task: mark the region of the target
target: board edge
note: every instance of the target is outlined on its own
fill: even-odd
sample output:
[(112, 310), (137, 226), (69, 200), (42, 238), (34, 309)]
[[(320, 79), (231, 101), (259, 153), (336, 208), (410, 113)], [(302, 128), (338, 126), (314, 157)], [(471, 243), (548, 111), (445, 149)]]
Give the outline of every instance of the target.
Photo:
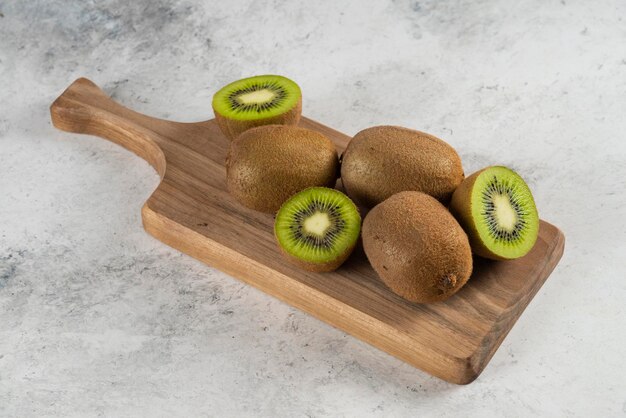
[[(472, 355), (456, 356), (421, 344), (409, 334), (401, 332), (389, 325), (319, 290), (312, 288), (231, 249), (151, 209), (149, 198), (141, 210), (143, 227), (147, 233), (163, 243), (269, 295), (289, 305), (309, 314), (317, 319), (362, 341), (375, 348), (403, 361), (420, 370), (450, 383), (463, 385), (471, 382), (479, 375), (482, 369), (477, 372)], [(258, 280), (247, 276), (247, 270), (258, 277), (273, 276), (272, 280), (282, 281), (281, 286), (289, 285), (289, 290), (280, 290), (268, 283), (269, 278)], [(212, 248), (208, 256), (190, 243), (197, 239)], [(238, 263), (220, 262), (220, 260), (229, 260), (228, 253), (241, 259)], [(290, 292), (300, 295), (308, 293), (308, 298), (301, 297), (301, 301), (288, 296)], [(312, 307), (311, 301), (319, 301), (319, 310)], [(385, 332), (372, 333), (371, 329), (385, 329)], [(384, 344), (386, 340), (403, 342), (402, 346), (392, 342)], [(421, 362), (420, 358), (431, 359), (429, 362)], [(439, 358), (440, 362), (433, 362), (432, 358)], [(241, 262), (242, 256), (247, 262)], [(332, 311), (335, 315), (327, 315)]]

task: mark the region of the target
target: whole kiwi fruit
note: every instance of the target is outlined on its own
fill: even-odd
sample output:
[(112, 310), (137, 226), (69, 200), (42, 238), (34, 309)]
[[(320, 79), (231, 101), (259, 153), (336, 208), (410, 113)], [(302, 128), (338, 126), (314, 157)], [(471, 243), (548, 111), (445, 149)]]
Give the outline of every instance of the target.
[(263, 212), (274, 213), (292, 195), (306, 188), (315, 186), (334, 187), (338, 174), (338, 156), (333, 142), (324, 135), (316, 131), (289, 125), (268, 125), (250, 129), (241, 134), (231, 144), (226, 160), (227, 187), (232, 196), (244, 206)]
[(363, 246), (368, 259), (382, 280), (393, 292), (410, 301), (421, 303), (430, 303), (444, 300), (458, 291), (469, 280), (472, 270), (472, 257), (468, 237), (454, 218), (442, 204), (432, 197), (421, 192), (407, 191), (398, 193), (373, 208), (366, 216), (362, 228)]
[(538, 237), (540, 221), (532, 194), (526, 182), (513, 170), (500, 166), (491, 166), (476, 172), (463, 181), (454, 193), (450, 205), (450, 210), (468, 234), (473, 252), (481, 257), (497, 260), (507, 260), (522, 257), (532, 249)]
[(302, 97), (300, 88), (294, 81), (279, 75), (260, 75), (235, 81), (221, 88), (213, 97), (212, 104), (217, 123), (224, 135), (231, 140), (235, 138), (241, 133), (253, 127), (272, 124), (297, 125), (301, 117), (302, 103)]
[(464, 178), (461, 160), (456, 151), (446, 142), (426, 133), (396, 126), (378, 126), (363, 130), (355, 135), (342, 155), (341, 176), (343, 184), (349, 196), (362, 205), (372, 207), (398, 192), (411, 190), (426, 193), (446, 204), (454, 191)]

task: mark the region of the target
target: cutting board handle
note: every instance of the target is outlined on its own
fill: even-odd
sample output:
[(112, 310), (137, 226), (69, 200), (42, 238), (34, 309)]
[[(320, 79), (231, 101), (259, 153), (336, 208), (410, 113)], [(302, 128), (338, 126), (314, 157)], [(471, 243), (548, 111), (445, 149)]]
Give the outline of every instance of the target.
[(149, 128), (152, 122), (158, 124), (159, 120), (135, 112), (115, 102), (94, 83), (86, 78), (79, 78), (70, 85), (53, 103), (50, 108), (52, 122), (55, 127), (64, 131), (98, 136), (112, 141), (128, 149), (143, 158), (153, 166), (162, 178), (165, 174), (166, 164), (165, 156), (158, 143), (165, 143), (166, 139)]

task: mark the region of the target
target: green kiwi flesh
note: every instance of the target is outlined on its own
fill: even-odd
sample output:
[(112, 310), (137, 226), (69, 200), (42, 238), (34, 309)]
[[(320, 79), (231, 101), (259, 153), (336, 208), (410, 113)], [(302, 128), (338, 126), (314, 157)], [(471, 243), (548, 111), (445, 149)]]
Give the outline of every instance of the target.
[(321, 187), (312, 187), (304, 190), (296, 194), (284, 203), (276, 215), (274, 231), (278, 246), (291, 262), (306, 270), (319, 272), (332, 271), (339, 267), (347, 258), (353, 250), (359, 236), (361, 224), (361, 218), (358, 210), (354, 203), (345, 195), (338, 190)]
[(454, 193), (451, 202), (451, 210), (469, 235), (473, 252), (482, 257), (498, 260), (515, 259), (526, 255), (533, 247), (538, 237), (539, 225), (539, 217), (531, 191), (525, 181), (513, 170), (500, 166), (493, 166), (484, 169), (468, 177)]
[(233, 82), (220, 89), (214, 96), (212, 103), (217, 122), (224, 134), (231, 140), (243, 132), (253, 127), (270, 124), (298, 125), (301, 113), (301, 103), (302, 97), (300, 88), (296, 83), (285, 77), (277, 75), (262, 75), (243, 79)]

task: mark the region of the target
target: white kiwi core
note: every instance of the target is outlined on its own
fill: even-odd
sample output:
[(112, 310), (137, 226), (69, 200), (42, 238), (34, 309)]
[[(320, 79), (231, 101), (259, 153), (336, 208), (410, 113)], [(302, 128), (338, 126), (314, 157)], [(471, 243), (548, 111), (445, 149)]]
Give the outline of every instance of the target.
[(268, 89), (259, 90), (243, 94), (241, 94), (238, 98), (239, 101), (244, 104), (258, 104), (267, 103), (272, 101), (276, 95), (274, 92)]
[(320, 212), (316, 212), (306, 219), (303, 223), (303, 227), (306, 232), (322, 237), (325, 236), (324, 235), (331, 225), (331, 221), (327, 213)]
[(518, 218), (517, 214), (515, 210), (511, 204), (509, 197), (507, 195), (497, 194), (493, 196), (493, 202), (495, 210), (494, 215), (500, 228), (509, 231), (513, 231), (517, 222)]

